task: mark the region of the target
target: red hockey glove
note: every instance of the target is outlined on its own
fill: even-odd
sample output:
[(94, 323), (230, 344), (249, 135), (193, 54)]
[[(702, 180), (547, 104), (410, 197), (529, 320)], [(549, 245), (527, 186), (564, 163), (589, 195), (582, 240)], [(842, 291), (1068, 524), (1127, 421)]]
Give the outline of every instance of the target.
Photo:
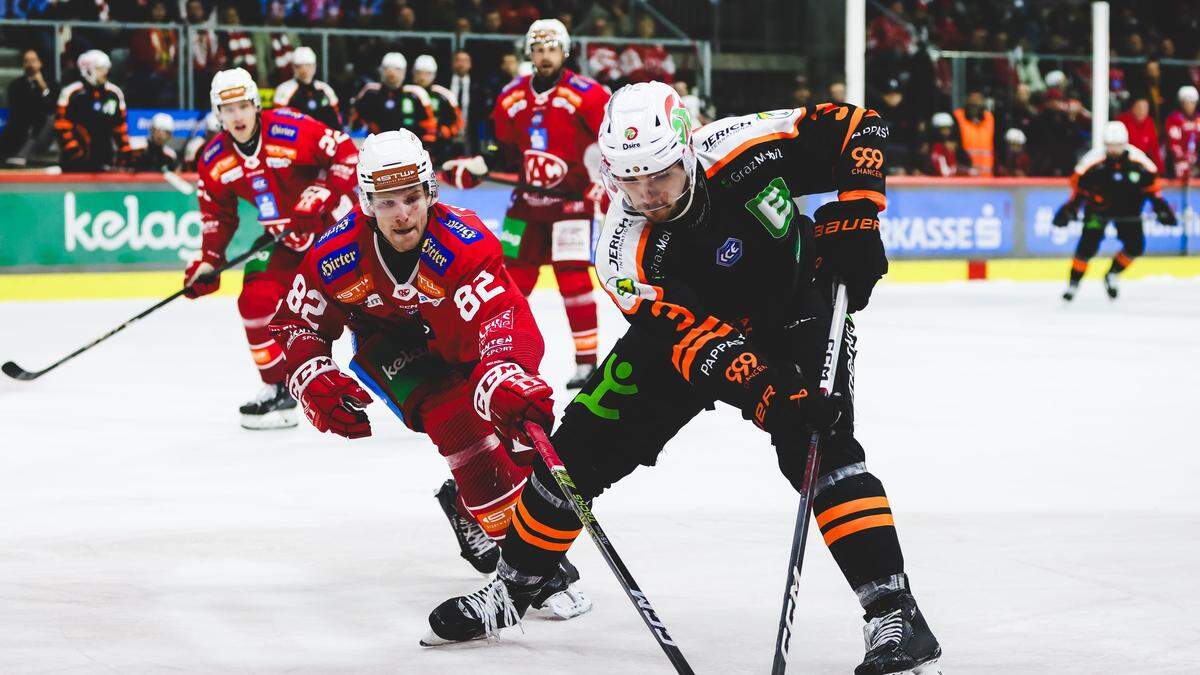
[(186, 288), (184, 295), (193, 299), (216, 292), (220, 286), (220, 276), (216, 269), (224, 264), (224, 255), (218, 252), (205, 250), (199, 259), (192, 262), (186, 269), (184, 284)]
[(476, 386), (473, 399), (476, 412), (484, 419), (492, 422), (500, 433), (512, 442), (512, 459), (519, 465), (528, 466), (536, 454), (532, 449), (533, 443), (524, 430), (524, 422), (529, 421), (539, 425), (548, 432), (553, 428), (554, 419), (552, 390), (539, 376), (528, 374), (517, 364), (505, 362), (491, 366), (483, 375)]
[(469, 158), (453, 159), (443, 162), (441, 180), (447, 184), (459, 189), (469, 189), (481, 184), (482, 178), (488, 174), (488, 165), (482, 156), (476, 155)]
[(310, 422), (320, 432), (330, 432), (351, 439), (371, 436), (370, 421), (363, 410), (373, 399), (356, 381), (340, 371), (329, 357), (321, 356), (311, 359), (297, 367), (289, 379), (289, 391), (296, 400), (300, 402)]

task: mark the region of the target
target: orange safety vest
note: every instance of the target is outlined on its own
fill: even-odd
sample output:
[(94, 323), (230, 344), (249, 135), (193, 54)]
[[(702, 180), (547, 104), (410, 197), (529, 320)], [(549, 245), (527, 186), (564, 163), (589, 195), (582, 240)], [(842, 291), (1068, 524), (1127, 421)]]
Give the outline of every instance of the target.
[(971, 159), (973, 168), (978, 171), (978, 175), (987, 176), (993, 176), (994, 156), (995, 121), (993, 115), (990, 111), (984, 110), (982, 119), (977, 122), (968, 119), (963, 108), (955, 109), (953, 114), (960, 128), (963, 149)]

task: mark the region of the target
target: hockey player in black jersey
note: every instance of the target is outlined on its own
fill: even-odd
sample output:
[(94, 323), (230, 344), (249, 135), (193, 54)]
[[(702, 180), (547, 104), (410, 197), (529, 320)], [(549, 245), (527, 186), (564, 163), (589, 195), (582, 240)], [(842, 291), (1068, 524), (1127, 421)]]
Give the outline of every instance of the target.
[(1123, 248), (1114, 257), (1104, 277), (1105, 288), (1109, 297), (1115, 299), (1118, 294), (1117, 277), (1145, 250), (1145, 239), (1141, 217), (1144, 201), (1149, 200), (1160, 223), (1171, 227), (1178, 224), (1175, 214), (1161, 195), (1161, 185), (1155, 165), (1142, 151), (1128, 143), (1128, 131), (1122, 122), (1112, 120), (1104, 128), (1104, 148), (1093, 149), (1080, 159), (1071, 180), (1073, 190), (1071, 198), (1057, 210), (1053, 220), (1054, 226), (1065, 227), (1074, 219), (1080, 206), (1084, 206), (1083, 229), (1072, 261), (1068, 287), (1061, 297), (1070, 302), (1076, 295), (1090, 258), (1096, 254), (1104, 237), (1107, 224), (1113, 221)]
[[(863, 309), (887, 267), (877, 216), (885, 206), (884, 124), (875, 111), (835, 103), (717, 120), (693, 133), (689, 117), (671, 86), (648, 82), (624, 88), (612, 97), (599, 133), (602, 167), (614, 198), (596, 249), (598, 279), (632, 325), (571, 403), (552, 439), (581, 496), (590, 500), (641, 465), (653, 465), (664, 446), (692, 418), (722, 400), (771, 435), (783, 475), (799, 490), (803, 477), (806, 442), (811, 427), (826, 430), (820, 472), (814, 493), (814, 514), (824, 539), (865, 611), (867, 653), (856, 674), (936, 673), (941, 650), (912, 597), (887, 497), (880, 481), (866, 469), (863, 449), (854, 436), (852, 394), (856, 336), (848, 319), (834, 398), (825, 399), (817, 385), (831, 318), (831, 278), (845, 282), (852, 312)], [(427, 644), (474, 639), (513, 622), (582, 528), (540, 460), (517, 504), (494, 581), (476, 593), (445, 602), (431, 613)], [(838, 199), (816, 210), (816, 222), (798, 212), (794, 197), (836, 190)]]

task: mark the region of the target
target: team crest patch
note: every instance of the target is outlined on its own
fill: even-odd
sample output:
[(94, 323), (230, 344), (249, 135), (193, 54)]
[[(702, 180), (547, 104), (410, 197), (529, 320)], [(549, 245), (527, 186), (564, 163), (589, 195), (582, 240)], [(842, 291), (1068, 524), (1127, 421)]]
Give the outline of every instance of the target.
[(445, 297), (445, 290), (421, 273), (418, 273), (416, 279), (416, 286), (425, 295), (432, 299), (440, 299)]
[(268, 128), (267, 134), (269, 137), (291, 141), (297, 138), (299, 131), (296, 126), (279, 123), (273, 123)]
[(359, 260), (359, 246), (357, 242), (338, 249), (320, 259), (317, 265), (318, 271), (323, 281), (329, 283), (343, 276), (355, 268)]
[(716, 254), (716, 263), (720, 266), (730, 268), (739, 261), (743, 254), (743, 244), (739, 238), (729, 237), (718, 250)]
[(319, 246), (325, 242), (352, 228), (354, 224), (356, 216), (356, 212), (351, 212), (341, 219), (340, 221), (320, 235), (316, 241), (315, 245)]
[(443, 245), (431, 234), (427, 233), (425, 239), (422, 243), (421, 254), (421, 259), (423, 260), (441, 275), (445, 274), (454, 259), (453, 253)]
[(482, 239), (482, 234), (477, 230), (469, 226), (464, 222), (452, 214), (448, 214), (444, 220), (439, 218), (440, 223), (460, 240), (466, 244), (472, 244)]
[(345, 289), (335, 295), (335, 298), (341, 302), (348, 304), (353, 304), (361, 302), (366, 296), (374, 290), (373, 280), (368, 273)]

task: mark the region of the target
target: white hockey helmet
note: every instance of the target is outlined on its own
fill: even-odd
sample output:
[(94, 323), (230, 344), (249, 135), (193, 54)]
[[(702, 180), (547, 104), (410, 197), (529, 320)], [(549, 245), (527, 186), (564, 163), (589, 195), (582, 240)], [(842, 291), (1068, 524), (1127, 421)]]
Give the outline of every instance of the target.
[[(601, 174), (609, 191), (620, 194), (630, 208), (643, 213), (669, 207), (686, 197), (690, 201), (695, 184), (696, 157), (691, 144), (693, 125), (690, 115), (673, 87), (661, 82), (644, 82), (625, 86), (616, 92), (607, 104), (597, 141), (601, 154)], [(672, 170), (679, 166), (683, 172)]]
[(1122, 148), (1128, 144), (1128, 130), (1122, 122), (1118, 121), (1110, 121), (1105, 124), (1103, 131), (1103, 141), (1105, 145), (1111, 149)]
[(390, 52), (385, 54), (380, 64), (380, 69), (391, 68), (397, 69), (403, 71), (407, 71), (407, 59), (401, 52)]
[(311, 47), (302, 46), (295, 49), (292, 53), (291, 65), (316, 65), (317, 61), (315, 52)]
[(166, 113), (161, 112), (155, 114), (151, 119), (149, 128), (151, 131), (156, 130), (161, 130), (169, 133), (173, 133), (175, 128), (174, 118), (170, 115)]
[(437, 203), (438, 187), (431, 158), (418, 137), (406, 129), (369, 135), (361, 148), (357, 165), (360, 207), (367, 216), (374, 216), (374, 211), (371, 205), (371, 195), (421, 184), (425, 185), (430, 198), (430, 205)]
[(1195, 86), (1189, 85), (1185, 85), (1180, 87), (1177, 94), (1178, 99), (1181, 103), (1184, 102), (1197, 103), (1200, 99), (1200, 93)]
[(221, 105), (242, 101), (252, 101), (256, 108), (261, 109), (261, 100), (257, 85), (251, 76), (245, 69), (239, 67), (218, 72), (213, 78), (210, 90), (210, 99), (214, 112), (218, 112)]
[(562, 48), (564, 54), (564, 58), (569, 56), (571, 43), (569, 34), (565, 25), (559, 19), (538, 19), (531, 24), (526, 34), (525, 45), (525, 54), (528, 55), (532, 53), (533, 46), (540, 43), (556, 44)]
[(95, 86), (97, 81), (96, 78), (96, 70), (104, 70), (106, 74), (111, 68), (111, 60), (105, 52), (97, 49), (91, 49), (80, 54), (77, 60), (77, 64), (81, 77), (90, 85)]
[(931, 123), (934, 128), (948, 128), (954, 125), (953, 117), (948, 112), (936, 112), (932, 117)]
[(424, 54), (417, 57), (414, 62), (413, 69), (414, 72), (427, 72), (436, 74), (438, 68), (436, 60), (432, 55)]

